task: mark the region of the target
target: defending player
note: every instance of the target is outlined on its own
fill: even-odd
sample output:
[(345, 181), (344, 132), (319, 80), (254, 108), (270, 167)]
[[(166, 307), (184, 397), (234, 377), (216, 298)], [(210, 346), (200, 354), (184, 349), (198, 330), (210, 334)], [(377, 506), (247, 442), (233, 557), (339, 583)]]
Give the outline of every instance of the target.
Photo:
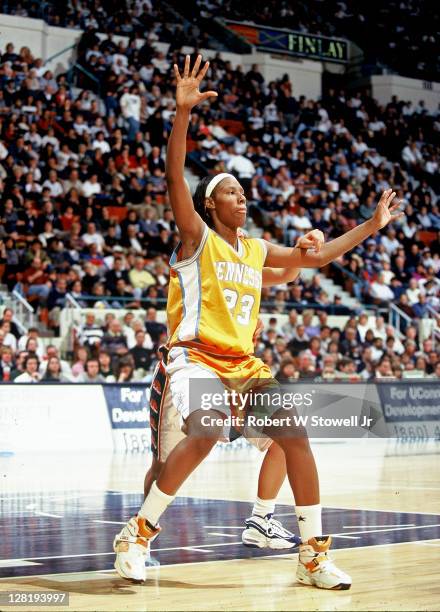
[[(246, 526), (242, 534), (242, 540), (245, 546), (275, 549), (289, 549), (299, 544), (299, 538), (282, 526), (280, 522), (273, 518), (276, 498), (287, 474), (284, 453), (280, 447), (267, 438), (256, 438), (249, 441), (262, 452), (266, 451), (259, 473), (257, 498), (254, 504), (251, 517), (245, 521)], [(186, 435), (182, 432), (180, 415), (173, 404), (166, 369), (166, 355), (168, 351), (163, 348), (163, 358), (156, 366), (150, 388), (150, 412), (152, 463), (145, 477), (144, 486), (144, 497), (148, 495), (152, 484), (158, 477), (163, 465), (171, 451)], [(262, 285), (268, 287), (294, 281), (300, 272), (295, 269), (281, 269), (263, 268)], [(319, 251), (324, 241), (323, 233), (315, 229), (299, 239), (296, 245), (299, 249), (312, 247)], [(261, 327), (257, 326), (253, 339), (255, 343), (261, 332)]]
[[(173, 402), (184, 420), (187, 434), (170, 453), (130, 529), (123, 530), (115, 544), (117, 554), (116, 567), (122, 576), (142, 580), (146, 578), (144, 558), (139, 549), (159, 533), (158, 521), (184, 481), (208, 454), (223, 434), (223, 421), (230, 416), (230, 407), (225, 405), (207, 410), (190, 404), (190, 380), (209, 379), (211, 393), (224, 392), (226, 381), (231, 384), (238, 378), (243, 382), (251, 381), (253, 385), (271, 382), (271, 371), (261, 360), (253, 356), (252, 338), (259, 310), (263, 266), (278, 268), (323, 267), (402, 215), (393, 213), (399, 205), (392, 202), (396, 194), (390, 190), (384, 192), (371, 219), (324, 245), (320, 252), (279, 246), (259, 239), (237, 239), (237, 229), (246, 222), (246, 201), (242, 187), (232, 175), (221, 174), (200, 182), (192, 199), (184, 180), (186, 137), (192, 107), (217, 94), (212, 91), (200, 93), (199, 86), (208, 69), (208, 62), (200, 71), (201, 55), (190, 72), (190, 59), (187, 55), (183, 75), (174, 66), (177, 82), (177, 110), (167, 150), (167, 179), (170, 201), (181, 239), (181, 247), (172, 256), (167, 314), (170, 331), (170, 348), (167, 367)], [(349, 589), (352, 579), (334, 564), (327, 554), (331, 544), (331, 536), (323, 536), (318, 477), (314, 459), (307, 436), (287, 436), (273, 427), (264, 431), (282, 448), (295, 501), (302, 542), (296, 576), (301, 583), (328, 589)], [(209, 434), (203, 426), (208, 420), (211, 424)]]

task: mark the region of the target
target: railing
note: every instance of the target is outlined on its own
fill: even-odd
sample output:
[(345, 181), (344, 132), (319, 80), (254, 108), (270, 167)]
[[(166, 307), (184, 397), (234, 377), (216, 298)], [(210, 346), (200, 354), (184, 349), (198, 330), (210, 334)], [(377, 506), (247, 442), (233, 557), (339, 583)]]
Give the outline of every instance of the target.
[(73, 44), (69, 46), (56, 53), (45, 60), (44, 65), (46, 65), (55, 59), (59, 57), (69, 51), (76, 48), (76, 44)]
[(66, 296), (66, 307), (67, 307), (73, 308), (77, 310), (79, 309), (80, 311), (82, 307), (81, 306), (75, 298), (69, 293), (67, 293)]
[[(406, 327), (413, 324), (413, 319), (404, 312), (394, 304), (391, 303), (389, 306), (389, 316), (388, 320), (389, 324), (395, 328), (397, 335), (398, 339), (402, 339), (405, 335), (402, 330), (406, 329)], [(404, 322), (402, 325), (402, 321)]]
[(11, 294), (11, 307), (17, 320), (16, 321), (20, 329), (23, 333), (27, 333), (28, 328), (36, 326), (36, 316), (32, 307), (22, 295), (18, 291), (14, 290)]
[[(74, 85), (74, 77), (76, 73), (75, 71), (79, 72), (86, 76), (95, 84), (96, 89), (95, 93), (101, 98), (101, 84), (98, 78), (96, 78), (93, 74), (88, 71), (80, 64), (75, 62), (67, 72), (67, 79), (70, 85)], [(89, 87), (83, 87), (86, 89)]]
[[(430, 304), (427, 307), (429, 317), (427, 321), (429, 324), (431, 330), (424, 328), (420, 331), (422, 331), (424, 337), (428, 337), (429, 334), (433, 342), (435, 348), (438, 343), (440, 343), (440, 328), (439, 324), (440, 320), (440, 313), (435, 310)], [(423, 325), (423, 319), (419, 324)], [(424, 332), (427, 332), (426, 336)]]

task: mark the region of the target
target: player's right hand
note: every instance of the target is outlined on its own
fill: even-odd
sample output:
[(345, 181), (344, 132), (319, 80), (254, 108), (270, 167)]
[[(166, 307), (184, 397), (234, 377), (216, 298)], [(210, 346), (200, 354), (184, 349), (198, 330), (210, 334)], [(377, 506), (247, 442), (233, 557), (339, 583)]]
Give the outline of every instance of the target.
[(298, 248), (305, 249), (314, 248), (317, 253), (319, 253), (325, 241), (324, 235), (322, 231), (316, 229), (306, 233), (297, 240), (296, 247)]
[(210, 97), (217, 97), (218, 93), (214, 91), (200, 92), (199, 87), (201, 82), (205, 76), (209, 66), (209, 62), (206, 62), (201, 70), (200, 67), (203, 56), (199, 55), (190, 74), (190, 56), (186, 55), (183, 73), (181, 76), (177, 64), (173, 66), (177, 82), (176, 93), (176, 103), (177, 107), (188, 111), (198, 104), (204, 101)]

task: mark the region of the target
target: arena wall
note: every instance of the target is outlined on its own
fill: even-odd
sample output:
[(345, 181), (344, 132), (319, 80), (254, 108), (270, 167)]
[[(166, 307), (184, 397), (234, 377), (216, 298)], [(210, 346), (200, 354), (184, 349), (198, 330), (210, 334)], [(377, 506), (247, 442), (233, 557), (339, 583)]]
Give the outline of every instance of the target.
[(438, 110), (440, 103), (440, 82), (431, 82), (402, 77), (395, 75), (377, 75), (371, 77), (372, 95), (382, 104), (387, 104), (393, 95), (396, 95), (400, 100), (411, 101), (415, 107), (420, 100), (424, 100), (426, 107), (431, 111)]

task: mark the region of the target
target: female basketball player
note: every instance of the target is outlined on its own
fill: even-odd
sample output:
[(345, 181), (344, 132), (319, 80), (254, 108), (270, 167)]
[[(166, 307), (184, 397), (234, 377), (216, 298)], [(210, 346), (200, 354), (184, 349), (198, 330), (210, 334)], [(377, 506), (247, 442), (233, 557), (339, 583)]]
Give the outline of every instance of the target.
[[(254, 504), (251, 517), (246, 520), (242, 538), (244, 544), (252, 547), (276, 549), (288, 549), (298, 545), (298, 538), (282, 526), (280, 522), (273, 518), (276, 500), (287, 473), (284, 453), (280, 447), (269, 439), (262, 444), (258, 438), (250, 442), (262, 451), (267, 451), (261, 465), (258, 481), (257, 499)], [(148, 495), (152, 484), (158, 477), (165, 461), (172, 450), (185, 436), (182, 430), (180, 416), (172, 401), (166, 369), (166, 356), (167, 350), (163, 347), (164, 358), (156, 365), (150, 388), (150, 414), (152, 463), (145, 477), (144, 484), (144, 497)], [(293, 281), (298, 277), (299, 270), (286, 268), (282, 269), (264, 268), (262, 274), (262, 287), (270, 287)], [(324, 241), (324, 235), (318, 230), (314, 230), (298, 239), (296, 246), (300, 248), (314, 248), (319, 251)], [(262, 322), (254, 332), (254, 345), (262, 330)], [(238, 432), (233, 430), (231, 434), (234, 440), (238, 436)]]
[[(197, 189), (193, 201), (184, 179), (186, 138), (191, 108), (216, 94), (213, 90), (201, 94), (199, 86), (209, 67), (208, 62), (200, 71), (201, 55), (190, 72), (190, 59), (187, 55), (182, 77), (174, 65), (177, 84), (176, 98), (177, 110), (167, 150), (167, 181), (170, 200), (182, 245), (172, 256), (167, 312), (170, 335), (167, 371), (174, 404), (184, 420), (187, 436), (171, 451), (157, 480), (153, 485), (139, 512), (120, 533), (115, 542), (116, 568), (122, 577), (144, 580), (146, 576), (142, 547), (159, 532), (158, 521), (184, 481), (208, 454), (223, 433), (223, 422), (230, 414), (230, 406), (225, 405), (205, 410), (190, 404), (190, 380), (209, 380), (211, 393), (224, 392), (225, 381), (234, 386), (236, 379), (255, 385), (272, 380), (271, 371), (261, 360), (253, 356), (252, 338), (259, 310), (262, 270), (264, 266), (279, 268), (323, 267), (402, 215), (393, 213), (399, 204), (392, 204), (395, 194), (391, 189), (384, 192), (371, 219), (324, 245), (319, 253), (310, 250), (283, 247), (258, 239), (237, 238), (237, 229), (244, 225), (246, 218), (246, 201), (241, 185), (232, 175), (222, 174), (202, 180)], [(263, 431), (283, 449), (289, 480), (293, 491), (302, 543), (296, 577), (302, 583), (328, 589), (348, 589), (352, 585), (350, 576), (338, 569), (327, 555), (331, 542), (330, 536), (323, 536), (317, 470), (306, 436), (287, 436), (273, 427)], [(206, 422), (212, 423), (209, 432), (203, 427)]]

